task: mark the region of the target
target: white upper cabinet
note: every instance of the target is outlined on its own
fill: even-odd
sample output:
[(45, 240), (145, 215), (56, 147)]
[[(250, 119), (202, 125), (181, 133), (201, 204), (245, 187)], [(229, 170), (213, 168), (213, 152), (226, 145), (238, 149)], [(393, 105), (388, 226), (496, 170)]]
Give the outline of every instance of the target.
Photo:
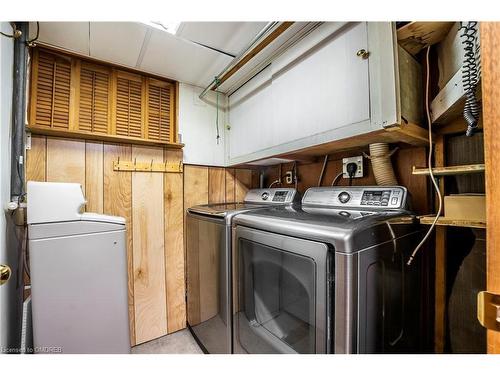
[(367, 38), (366, 23), (346, 25), (311, 50), (307, 51), (293, 62), (277, 71), (273, 70), (272, 87), (271, 91), (273, 114), (272, 126), (270, 130), (277, 144), (292, 142), (307, 136), (311, 136), (319, 134), (351, 124), (369, 120), (369, 96), (368, 61), (356, 56), (357, 51), (361, 49), (367, 49)]
[[(400, 120), (395, 49), (393, 26), (389, 23), (323, 23), (277, 58), (266, 68), (229, 96), (229, 122), (227, 156), (227, 164), (233, 165), (281, 155), (308, 147), (381, 129)], [(364, 58), (357, 53), (361, 50), (369, 51), (369, 58)]]

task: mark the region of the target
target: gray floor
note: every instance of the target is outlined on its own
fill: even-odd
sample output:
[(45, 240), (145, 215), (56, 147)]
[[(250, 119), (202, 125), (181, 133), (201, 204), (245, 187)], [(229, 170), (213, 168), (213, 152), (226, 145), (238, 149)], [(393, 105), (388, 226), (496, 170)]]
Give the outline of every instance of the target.
[(189, 331), (190, 330), (185, 329), (136, 346), (132, 348), (132, 354), (203, 354), (202, 351)]

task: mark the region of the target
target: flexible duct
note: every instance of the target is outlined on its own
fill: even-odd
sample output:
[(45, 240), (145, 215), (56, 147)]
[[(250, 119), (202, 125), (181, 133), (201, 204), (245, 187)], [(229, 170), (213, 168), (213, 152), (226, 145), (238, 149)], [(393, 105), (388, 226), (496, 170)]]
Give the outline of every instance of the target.
[(389, 149), (389, 145), (386, 143), (375, 143), (369, 145), (370, 154), (368, 157), (371, 161), (373, 171), (377, 185), (387, 186), (392, 185), (398, 185), (397, 181), (390, 158), (397, 148), (390, 152)]

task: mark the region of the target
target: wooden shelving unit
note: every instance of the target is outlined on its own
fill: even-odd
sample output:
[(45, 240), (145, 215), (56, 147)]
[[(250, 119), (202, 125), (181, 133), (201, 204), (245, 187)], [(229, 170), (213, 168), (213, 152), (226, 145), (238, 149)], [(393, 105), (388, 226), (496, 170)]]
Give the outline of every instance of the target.
[(453, 25), (454, 22), (410, 22), (410, 23), (398, 29), (397, 34), (398, 43), (408, 52), (413, 55), (415, 55), (423, 49), (429, 46), (437, 43), (443, 40)]
[[(485, 171), (485, 164), (471, 164), (469, 165), (452, 166), (442, 167), (436, 167), (432, 168), (432, 173), (433, 171), (434, 176), (448, 176), (453, 175), (468, 174), (481, 173)], [(413, 175), (429, 175), (429, 168), (419, 168), (414, 166), (412, 172)]]
[[(436, 223), (436, 225), (441, 226), (452, 226), (461, 227), (482, 228), (482, 229), (486, 228), (486, 222), (481, 221), (467, 220), (461, 220), (444, 217), (440, 217)], [(435, 217), (436, 216), (432, 215), (419, 216), (420, 223), (426, 225), (431, 225), (433, 222)]]

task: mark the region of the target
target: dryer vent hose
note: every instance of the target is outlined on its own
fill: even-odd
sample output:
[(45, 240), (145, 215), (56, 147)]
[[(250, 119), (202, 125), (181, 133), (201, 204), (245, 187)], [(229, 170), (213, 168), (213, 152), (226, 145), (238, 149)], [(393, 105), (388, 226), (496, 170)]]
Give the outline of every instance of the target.
[(369, 145), (370, 155), (368, 156), (366, 155), (371, 161), (373, 171), (377, 185), (388, 186), (393, 185), (398, 185), (397, 181), (391, 161), (391, 156), (396, 152), (398, 148), (396, 148), (389, 152), (389, 144), (385, 143), (375, 143)]

